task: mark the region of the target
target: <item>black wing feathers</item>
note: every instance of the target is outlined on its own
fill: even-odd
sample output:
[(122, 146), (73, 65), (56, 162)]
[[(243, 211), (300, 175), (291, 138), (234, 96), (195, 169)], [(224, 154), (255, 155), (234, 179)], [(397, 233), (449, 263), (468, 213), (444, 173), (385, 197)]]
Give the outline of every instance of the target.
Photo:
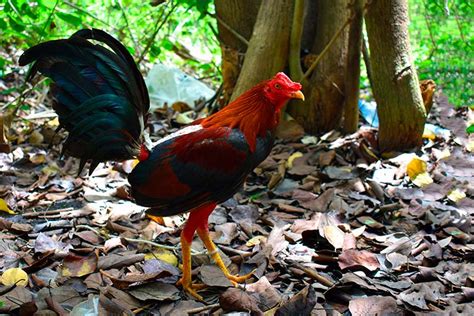
[[(25, 51), (20, 58), (20, 65), (34, 63), (27, 78), (29, 80), (38, 72), (52, 79), (51, 92), (53, 96), (53, 107), (59, 116), (60, 126), (70, 132), (64, 144), (64, 152), (81, 159), (81, 167), (87, 160), (91, 161), (91, 173), (99, 162), (110, 160), (122, 160), (131, 158), (139, 153), (143, 128), (149, 108), (149, 98), (145, 83), (132, 57), (121, 43), (103, 31), (95, 29), (85, 29), (77, 32), (68, 39), (54, 40), (39, 44)], [(90, 43), (90, 38), (107, 45), (110, 49), (101, 45)]]

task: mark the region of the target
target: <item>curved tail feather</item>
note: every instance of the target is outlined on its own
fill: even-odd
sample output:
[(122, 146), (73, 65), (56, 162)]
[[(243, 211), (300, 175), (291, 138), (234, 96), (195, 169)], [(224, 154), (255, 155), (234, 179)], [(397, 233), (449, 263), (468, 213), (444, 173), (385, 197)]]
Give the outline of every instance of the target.
[[(66, 129), (69, 133), (64, 145), (63, 152), (81, 159), (81, 171), (87, 160), (91, 161), (90, 174), (98, 163), (109, 160), (125, 160), (139, 155), (144, 126), (149, 108), (149, 97), (145, 83), (132, 57), (121, 43), (103, 31), (95, 29), (85, 29), (77, 32), (67, 39), (49, 41), (35, 46), (25, 51), (19, 61), (21, 66), (34, 63), (27, 78), (28, 81), (38, 72), (52, 79), (51, 90), (53, 98), (53, 108), (59, 116), (60, 128)], [(90, 39), (103, 43), (108, 47), (91, 43)]]

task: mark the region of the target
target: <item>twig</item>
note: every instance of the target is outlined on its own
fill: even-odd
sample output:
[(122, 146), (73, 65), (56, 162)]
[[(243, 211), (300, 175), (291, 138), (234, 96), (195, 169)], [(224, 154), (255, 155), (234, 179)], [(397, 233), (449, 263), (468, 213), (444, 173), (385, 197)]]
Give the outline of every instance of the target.
[(298, 263), (294, 263), (294, 266), (299, 269), (303, 271), (311, 278), (326, 286), (331, 287), (335, 284), (320, 274), (315, 270), (304, 266)]
[(355, 14), (351, 14), (340, 28), (334, 35), (328, 43), (321, 52), (316, 58), (312, 64), (307, 70), (299, 81), (302, 82), (306, 81), (308, 78), (312, 73), (319, 63), (329, 50), (334, 43), (342, 33), (346, 27), (350, 24)]
[(220, 304), (216, 303), (217, 304), (213, 304), (201, 307), (191, 309), (186, 311), (189, 314), (195, 314), (209, 310), (216, 308), (220, 306)]
[(141, 239), (137, 239), (125, 237), (120, 237), (129, 242), (138, 243), (142, 243), (147, 244), (160, 248), (170, 250), (176, 250), (180, 248), (176, 246), (170, 246), (157, 243), (152, 241)]
[(65, 208), (52, 210), (41, 212), (31, 212), (23, 213), (22, 216), (26, 218), (42, 217), (43, 216), (58, 214), (62, 212), (65, 212), (73, 210), (72, 206), (67, 208)]
[(137, 308), (133, 310), (132, 311), (133, 314), (137, 314), (147, 309), (153, 305), (152, 303), (145, 305), (141, 307)]
[[(27, 84), (25, 80), (21, 86), (19, 90), (21, 91), (19, 96), (17, 99), (17, 103), (15, 107), (11, 113), (11, 117), (15, 117), (22, 104), (21, 100), (22, 100), (25, 94), (26, 86)], [(46, 21), (43, 26), (43, 28), (40, 37), (38, 41), (40, 43), (43, 38), (43, 34), (45, 34), (45, 31), (47, 27), (51, 22), (55, 11), (60, 0), (56, 0), (56, 1)], [(30, 66), (29, 70), (28, 68), (28, 73), (31, 71), (32, 67)]]
[(173, 5), (169, 11), (164, 18), (162, 18), (164, 14), (164, 10), (163, 13), (160, 17), (161, 23), (158, 24), (153, 33), (148, 40), (146, 45), (140, 56), (137, 61), (138, 64), (142, 61), (150, 48), (156, 37), (159, 31), (163, 26), (174, 11), (178, 4), (177, 2), (173, 4)]
[[(141, 239), (137, 239), (125, 237), (119, 237), (129, 242), (134, 243), (142, 243), (151, 245), (160, 248), (170, 250), (178, 250), (179, 248), (180, 247), (174, 246), (170, 246), (157, 243), (152, 241)], [(94, 228), (87, 225), (76, 225), (75, 228), (81, 228), (89, 230), (94, 232), (99, 236), (103, 236), (103, 234)], [(195, 252), (195, 254), (199, 253), (200, 252)]]
[(223, 251), (230, 254), (238, 255), (243, 257), (247, 257), (251, 255), (253, 253), (236, 249), (222, 245), (219, 245), (219, 248)]
[[(326, 53), (330, 50), (329, 49), (334, 43), (342, 33), (347, 26), (351, 23), (355, 16), (355, 12), (352, 12), (345, 22), (335, 34), (314, 61), (304, 74), (305, 75), (301, 78), (300, 82), (304, 82), (311, 74), (317, 66)], [(365, 4), (363, 10), (363, 15), (366, 12), (372, 1), (373, 0), (368, 0)]]
[(99, 18), (93, 14), (86, 10), (80, 7), (75, 4), (68, 1), (63, 1), (64, 4), (72, 8), (85, 14), (89, 16), (95, 20), (100, 22), (107, 26), (115, 31), (117, 31), (117, 27), (116, 29), (114, 26), (107, 22)]
[(243, 43), (247, 46), (249, 45), (249, 41), (246, 39), (229, 25), (224, 21), (216, 14), (214, 15), (209, 15), (215, 18), (223, 26), (232, 34)]
[(462, 26), (458, 18), (458, 9), (456, 3), (454, 3), (453, 6), (455, 11), (454, 13), (454, 17), (459, 30), (462, 41), (469, 47), (472, 47), (466, 39), (462, 29)]
[(301, 65), (300, 55), (301, 47), (301, 39), (303, 30), (304, 8), (304, 0), (296, 0), (295, 2), (293, 19), (290, 37), (289, 62), (290, 76), (296, 80), (303, 77), (303, 71)]
[[(373, 83), (372, 76), (372, 67), (370, 59), (369, 50), (368, 52), (367, 42), (364, 36), (362, 36), (362, 51), (364, 62), (366, 67), (367, 77), (369, 81), (370, 87), (372, 87), (373, 87)], [(372, 92), (373, 90), (373, 88), (372, 88)]]
[(126, 26), (131, 39), (134, 44), (136, 53), (139, 54), (139, 47), (140, 47), (134, 36), (129, 24), (128, 19), (126, 12), (123, 8), (121, 1), (122, 0), (118, 0), (117, 3), (122, 12), (122, 14), (124, 18), (125, 24)]

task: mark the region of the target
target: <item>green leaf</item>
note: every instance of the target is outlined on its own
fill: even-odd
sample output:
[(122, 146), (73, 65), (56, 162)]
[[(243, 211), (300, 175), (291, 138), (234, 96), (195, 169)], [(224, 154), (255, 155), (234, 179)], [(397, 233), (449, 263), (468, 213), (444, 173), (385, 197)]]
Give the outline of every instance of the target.
[(77, 27), (82, 25), (82, 21), (81, 17), (78, 16), (73, 14), (60, 12), (55, 13), (58, 17), (59, 18), (67, 23)]
[(57, 1), (55, 0), (41, 0), (37, 2), (40, 4), (40, 5), (49, 9), (53, 9), (56, 5)]
[(7, 24), (3, 18), (0, 18), (0, 29), (5, 30), (7, 28)]
[[(7, 89), (0, 91), (1, 96), (2, 95), (7, 95), (17, 90), (17, 88), (15, 87)], [(4, 66), (4, 64), (2, 65), (0, 60), (0, 68)]]
[(29, 3), (23, 3), (21, 7), (21, 12), (29, 17), (34, 20), (35, 19), (36, 19), (40, 16), (37, 13), (32, 11), (30, 6)]
[(469, 134), (470, 134), (474, 133), (474, 124), (471, 124), (468, 128), (467, 126), (466, 132)]
[(153, 57), (157, 57), (159, 56), (161, 52), (161, 48), (158, 46), (154, 44), (150, 47), (150, 55)]
[(211, 1), (212, 0), (199, 0), (201, 1), (197, 1), (196, 6), (197, 10), (201, 13), (201, 19), (205, 13), (207, 13), (209, 5)]
[(166, 49), (167, 50), (172, 50), (174, 46), (174, 44), (169, 40), (165, 38), (165, 39), (162, 40), (162, 47)]
[(9, 20), (9, 24), (12, 29), (18, 33), (22, 33), (25, 29), (26, 28), (24, 24), (19, 21), (15, 20), (11, 15), (8, 16)]

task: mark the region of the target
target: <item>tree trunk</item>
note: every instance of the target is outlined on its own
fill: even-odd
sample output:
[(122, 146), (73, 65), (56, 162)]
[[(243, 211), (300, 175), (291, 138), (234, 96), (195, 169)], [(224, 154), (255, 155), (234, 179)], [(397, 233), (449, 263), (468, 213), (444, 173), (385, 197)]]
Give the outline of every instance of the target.
[(377, 102), (380, 125), (379, 130), (379, 151), (384, 152), (398, 150), (408, 150), (421, 145), (423, 128), (426, 116), (418, 81), (416, 71), (411, 60), (408, 31), (408, 9), (406, 0), (390, 0), (382, 1), (372, 1), (366, 16), (366, 24), (369, 42), (370, 56), (372, 68), (374, 98)]
[(218, 39), (221, 45), (222, 61), (223, 89), (223, 96), (220, 101), (222, 105), (226, 105), (229, 101), (241, 70), (243, 58), (247, 49), (248, 41), (250, 40), (261, 2), (261, 0), (215, 0), (215, 7), (217, 19), (218, 31)]
[(241, 94), (262, 80), (268, 79), (277, 72), (284, 70), (288, 56), (289, 38), (293, 4), (293, 0), (263, 0), (259, 10), (257, 18), (244, 61), (241, 72), (231, 98), (234, 99)]
[[(290, 114), (303, 126), (306, 132), (317, 134), (331, 130), (338, 127), (342, 116), (344, 100), (344, 85), (346, 65), (348, 31), (347, 27), (336, 40), (313, 72), (308, 84), (304, 87), (304, 91), (307, 101), (303, 104), (299, 103), (295, 104), (290, 104), (289, 109)], [(317, 16), (315, 30), (315, 38), (312, 53), (318, 54), (323, 50), (334, 35), (346, 22), (349, 15), (348, 4), (348, 0), (318, 0), (316, 5)]]
[(352, 0), (351, 9), (353, 13), (353, 18), (349, 30), (349, 38), (347, 60), (347, 69), (345, 79), (345, 100), (344, 107), (343, 130), (347, 133), (353, 133), (357, 131), (359, 119), (359, 111), (358, 111), (360, 75), (360, 67), (362, 40), (363, 5), (365, 0)]

